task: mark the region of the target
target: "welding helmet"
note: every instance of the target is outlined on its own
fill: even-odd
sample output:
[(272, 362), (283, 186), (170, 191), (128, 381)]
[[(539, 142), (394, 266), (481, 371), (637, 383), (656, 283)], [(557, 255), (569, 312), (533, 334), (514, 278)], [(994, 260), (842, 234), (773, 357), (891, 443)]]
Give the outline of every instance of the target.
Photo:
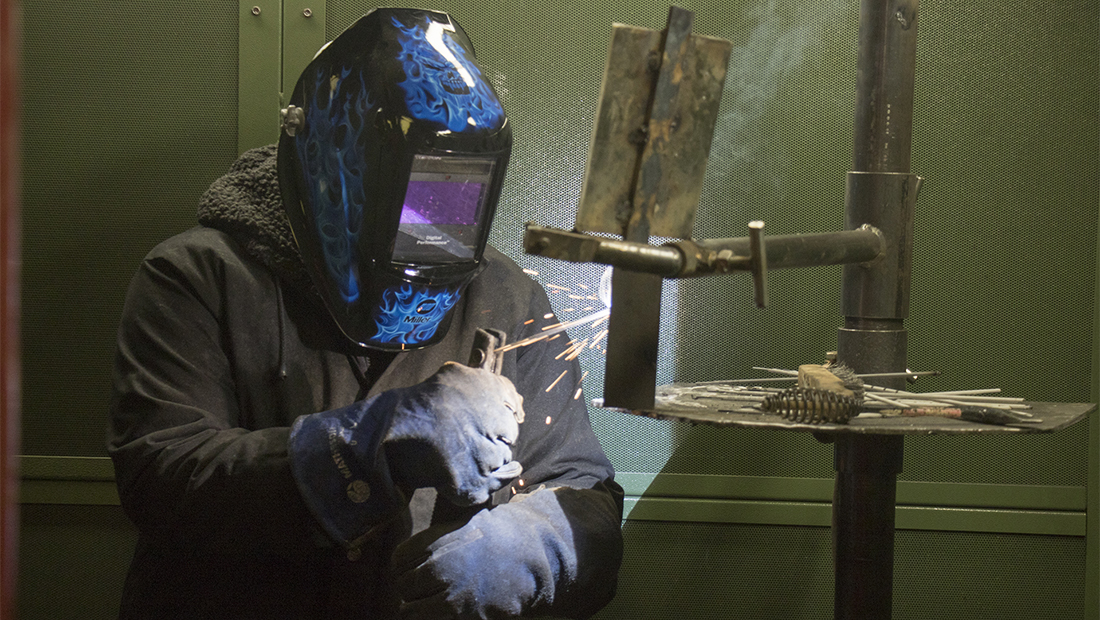
[(353, 343), (378, 350), (420, 349), (442, 340), (468, 283), (478, 272), (511, 150), (511, 129), (498, 97), (475, 62), (473, 47), (463, 29), (445, 12), (387, 8), (372, 10), (320, 50), (300, 76), (283, 116), (278, 152), (279, 186), (291, 228), (310, 277), (339, 328)]

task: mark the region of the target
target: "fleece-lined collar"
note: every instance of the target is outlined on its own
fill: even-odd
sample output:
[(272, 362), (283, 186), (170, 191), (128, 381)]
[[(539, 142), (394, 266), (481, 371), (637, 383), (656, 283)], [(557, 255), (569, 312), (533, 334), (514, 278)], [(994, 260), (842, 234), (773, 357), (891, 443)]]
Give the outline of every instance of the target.
[(277, 145), (269, 145), (247, 151), (233, 164), (227, 174), (215, 181), (201, 198), (198, 209), (198, 220), (200, 224), (223, 231), (232, 237), (251, 256), (265, 265), (286, 282), (304, 291), (314, 290), (295, 241), (281, 201), (277, 171)]

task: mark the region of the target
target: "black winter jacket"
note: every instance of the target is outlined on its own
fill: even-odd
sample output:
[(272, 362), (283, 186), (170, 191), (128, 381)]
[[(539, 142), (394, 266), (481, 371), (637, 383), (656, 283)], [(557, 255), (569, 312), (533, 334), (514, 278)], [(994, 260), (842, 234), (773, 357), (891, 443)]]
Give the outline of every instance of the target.
[[(501, 328), (513, 342), (539, 332), (551, 310), (543, 289), (503, 255), (488, 247), (484, 268), (461, 299), (448, 335), (438, 345), (389, 358), (347, 346), (304, 276), (279, 206), (273, 146), (248, 152), (204, 197), (199, 226), (161, 243), (145, 258), (131, 283), (119, 330), (108, 439), (123, 507), (141, 534), (125, 588), (121, 615), (125, 618), (390, 618), (394, 609), (389, 570), (390, 552), (410, 531), (403, 527), (371, 541), (355, 561), (325, 537), (303, 503), (290, 472), (287, 453), (288, 429), (297, 417), (349, 405), (369, 386), (369, 395), (423, 381), (445, 362), (467, 360), (476, 328)], [(589, 423), (577, 362), (554, 358), (566, 347), (562, 338), (508, 351), (503, 370), (524, 397), (526, 417), (513, 453), (525, 468), (521, 478), (494, 494), (494, 506), (541, 485), (583, 489), (567, 507), (567, 522), (554, 522), (555, 549), (571, 549), (580, 565), (590, 567), (571, 583), (545, 584), (557, 593), (552, 608), (531, 610), (582, 618), (595, 612), (613, 596), (621, 553), (622, 491)], [(432, 523), (468, 519), (476, 509), (456, 509), (422, 488), (412, 497), (409, 510), (414, 533)], [(373, 384), (360, 386), (364, 373)]]

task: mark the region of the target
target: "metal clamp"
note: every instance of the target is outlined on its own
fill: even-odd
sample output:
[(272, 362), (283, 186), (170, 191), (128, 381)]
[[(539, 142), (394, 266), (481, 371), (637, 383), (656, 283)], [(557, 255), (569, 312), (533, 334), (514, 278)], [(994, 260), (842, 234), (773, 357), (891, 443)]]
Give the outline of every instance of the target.
[(305, 114), (303, 109), (289, 104), (288, 107), (281, 110), (280, 115), (281, 125), (281, 129), (286, 132), (288, 136), (294, 137), (299, 129), (303, 127), (305, 123)]
[(497, 329), (479, 329), (475, 331), (474, 341), (469, 360), (468, 366), (487, 370), (499, 375), (502, 371), (504, 354), (498, 350), (507, 343), (507, 333)]

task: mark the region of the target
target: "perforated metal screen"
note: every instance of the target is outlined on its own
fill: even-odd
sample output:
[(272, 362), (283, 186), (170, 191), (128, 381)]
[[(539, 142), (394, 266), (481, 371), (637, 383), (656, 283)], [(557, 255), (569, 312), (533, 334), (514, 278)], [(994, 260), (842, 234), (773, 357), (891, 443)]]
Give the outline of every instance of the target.
[[(633, 620), (639, 618), (690, 618), (694, 620), (762, 619), (832, 620), (833, 579), (829, 530), (822, 528), (724, 525), (692, 523), (628, 522), (624, 529), (628, 551), (623, 580), (615, 600), (597, 616), (602, 620)], [(1084, 546), (1072, 538), (945, 532), (901, 532), (896, 535), (893, 616), (899, 619), (1060, 619), (1085, 617), (1081, 587), (1084, 580)]]
[(23, 250), (22, 293), (23, 453), (45, 455), (102, 456), (115, 335), (126, 286), (143, 256), (159, 241), (194, 225), (198, 198), (214, 178), (222, 175), (236, 156), (237, 82), (237, 21), (235, 5), (221, 3), (201, 9), (179, 2), (99, 3), (76, 8), (69, 1), (39, 0), (23, 3), (22, 102), (22, 200)]
[[(1098, 188), (1096, 20), (1077, 19), (1096, 5), (1084, 2), (1037, 6), (1029, 2), (952, 4), (921, 2), (912, 169), (927, 179), (917, 210), (909, 353), (910, 367), (945, 373), (921, 384), (925, 389), (1002, 388), (1006, 394), (1038, 400), (1089, 400)], [(734, 47), (696, 225), (696, 237), (744, 236), (750, 219), (763, 219), (772, 235), (842, 229), (845, 172), (851, 168), (858, 1), (804, 2), (753, 1), (680, 3), (696, 13), (695, 32), (729, 39)], [(593, 4), (585, 2), (438, 3), (465, 26), (502, 97), (515, 129), (516, 145), (491, 241), (549, 283), (582, 292), (597, 283), (600, 269), (522, 255), (521, 236), (524, 222), (572, 227), (612, 21), (662, 29), (668, 5), (634, 1)], [(758, 376), (752, 366), (793, 368), (835, 350), (839, 313), (840, 268), (772, 272), (770, 308), (760, 311), (752, 305), (751, 284), (744, 275), (665, 283), (663, 301), (660, 382)], [(832, 477), (832, 450), (803, 435), (705, 428), (593, 411), (595, 423), (618, 468), (626, 471)], [(1052, 437), (909, 438), (903, 480), (1084, 485), (1088, 428), (1083, 424)], [(373, 5), (339, 1), (328, 6), (328, 37), (334, 36)], [(602, 356), (585, 352), (586, 396), (601, 396)], [(558, 315), (574, 319), (588, 306), (550, 287)]]

